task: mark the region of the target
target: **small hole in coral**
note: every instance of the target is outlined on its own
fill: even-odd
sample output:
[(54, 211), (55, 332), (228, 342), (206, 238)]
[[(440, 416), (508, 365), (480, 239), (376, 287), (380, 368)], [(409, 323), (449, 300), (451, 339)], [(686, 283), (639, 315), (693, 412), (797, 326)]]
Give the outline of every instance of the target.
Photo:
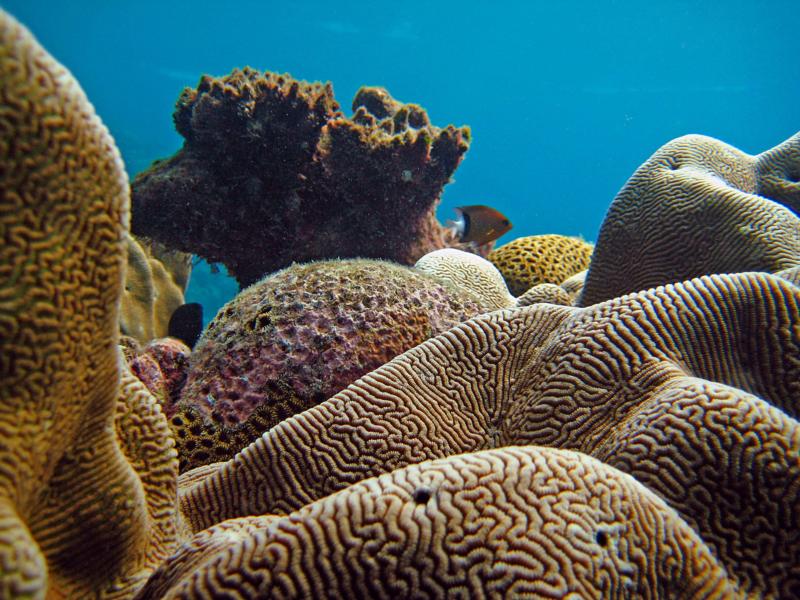
[(607, 533), (603, 530), (598, 530), (595, 537), (598, 544), (603, 547), (607, 546), (609, 541)]
[(425, 504), (429, 501), (432, 496), (432, 491), (427, 488), (422, 487), (416, 489), (413, 493), (412, 497), (414, 501), (418, 504)]

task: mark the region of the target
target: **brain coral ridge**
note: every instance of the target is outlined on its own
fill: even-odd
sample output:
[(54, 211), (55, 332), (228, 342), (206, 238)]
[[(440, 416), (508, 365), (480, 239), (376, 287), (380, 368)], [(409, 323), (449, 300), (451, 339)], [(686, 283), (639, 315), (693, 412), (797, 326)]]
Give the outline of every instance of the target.
[(800, 290), (787, 281), (764, 273), (710, 276), (629, 295), (583, 309), (543, 304), (480, 315), (416, 347), (358, 380), (328, 401), (278, 424), (233, 459), (190, 480), (181, 493), (182, 509), (195, 531), (229, 518), (254, 514), (287, 513), (363, 479), (426, 460), (514, 444), (533, 444), (581, 451), (626, 471), (664, 498), (696, 529), (747, 593), (792, 596), (800, 590), (800, 538), (796, 537), (800, 486), (800, 426), (795, 418), (800, 411)]
[(164, 418), (149, 393), (126, 373), (120, 388), (120, 359), (117, 349), (119, 304), (125, 259), (124, 238), (128, 220), (128, 181), (117, 149), (77, 83), (12, 17), (0, 10), (0, 91), (3, 109), (0, 115), (0, 246), (0, 401), (0, 596), (19, 598), (70, 597), (122, 597), (136, 590), (156, 564), (173, 551), (175, 537), (177, 460)]
[(602, 224), (583, 291), (577, 302), (582, 307), (634, 291), (713, 273), (756, 271), (776, 272), (800, 265), (800, 138), (800, 133), (762, 154), (752, 156), (713, 138), (697, 135), (680, 137), (663, 146), (638, 169), (614, 199)]
[(590, 457), (569, 451), (527, 446), (465, 454), (410, 466), (352, 486), (284, 516), (258, 516), (229, 520), (197, 534), (160, 568), (147, 585), (139, 599), (203, 597), (272, 598), (570, 598), (733, 598), (742, 596), (698, 535), (661, 499), (631, 477)]
[(187, 88), (178, 100), (174, 116), (176, 128), (185, 140), (183, 148), (171, 158), (156, 162), (133, 182), (133, 230), (182, 251), (195, 253), (212, 262), (223, 263), (244, 287), (294, 262), (339, 257), (382, 258), (409, 265), (430, 250), (447, 246), (452, 236), (436, 221), (435, 212), (443, 186), (448, 182), (469, 146), (469, 128), (433, 127), (421, 107), (397, 103), (383, 88), (362, 88), (355, 97), (352, 119), (341, 114), (330, 85), (302, 83), (287, 76), (245, 68), (221, 78), (203, 77), (196, 89)]
[(227, 459), (285, 418), (324, 401), (360, 377), (399, 354), (465, 320), (490, 309), (489, 303), (475, 294), (403, 266), (384, 261), (349, 259), (293, 265), (247, 288), (223, 308), (207, 328), (191, 357), (187, 381), (178, 404), (168, 411), (177, 442), (182, 470), (214, 461)]

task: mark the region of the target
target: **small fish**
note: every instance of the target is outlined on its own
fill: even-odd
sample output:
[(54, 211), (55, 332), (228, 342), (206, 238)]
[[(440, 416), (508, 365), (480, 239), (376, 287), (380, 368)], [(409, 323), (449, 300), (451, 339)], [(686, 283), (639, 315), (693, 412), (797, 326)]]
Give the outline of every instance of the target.
[(199, 338), (202, 330), (203, 312), (201, 304), (197, 303), (186, 303), (177, 308), (173, 313), (170, 318), (168, 326), (168, 335), (179, 339), (185, 343), (192, 349)]
[(469, 205), (455, 208), (459, 215), (458, 219), (447, 221), (450, 227), (459, 238), (460, 242), (473, 242), (478, 245), (483, 245), (498, 238), (510, 230), (513, 226), (509, 219), (497, 210), (485, 205)]

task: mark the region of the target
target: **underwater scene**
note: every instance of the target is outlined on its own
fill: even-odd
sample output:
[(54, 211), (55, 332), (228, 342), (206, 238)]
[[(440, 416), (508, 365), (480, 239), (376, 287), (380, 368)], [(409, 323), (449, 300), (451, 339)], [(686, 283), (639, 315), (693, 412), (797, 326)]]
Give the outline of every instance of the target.
[(452, 2), (128, 2), (0, 0), (0, 598), (544, 598), (800, 598), (800, 43), (798, 2)]

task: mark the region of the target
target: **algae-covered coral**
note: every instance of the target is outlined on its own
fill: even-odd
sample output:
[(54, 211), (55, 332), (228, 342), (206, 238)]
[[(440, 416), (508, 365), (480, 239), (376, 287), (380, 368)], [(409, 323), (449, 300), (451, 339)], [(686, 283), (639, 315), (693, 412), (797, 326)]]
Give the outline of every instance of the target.
[[(783, 214), (776, 236), (759, 235), (730, 270), (750, 268), (753, 247), (788, 258), (759, 264), (779, 272), (713, 274), (630, 293), (581, 308), (543, 303), (476, 316), (397, 355), (326, 400), (278, 423), (227, 462), (201, 466), (180, 476), (170, 427), (153, 395), (124, 367), (119, 349), (119, 305), (123, 292), (128, 197), (125, 172), (113, 142), (72, 77), (11, 17), (0, 11), (0, 75), (5, 109), (0, 115), (0, 240), (0, 376), (0, 595), (7, 597), (152, 598), (362, 596), (405, 598), (472, 596), (700, 598), (797, 597), (800, 593), (800, 422), (800, 288), (795, 286), (798, 254), (785, 235), (796, 217), (757, 195), (763, 191), (793, 210), (799, 159), (794, 140), (756, 159), (758, 182), (745, 199), (761, 210), (752, 213), (733, 202), (726, 212), (734, 229)], [(682, 206), (681, 190), (708, 190), (709, 174), (682, 173), (684, 187), (648, 168), (621, 195), (653, 197)], [(496, 274), (480, 263), (473, 272), (447, 262), (443, 269), (452, 281), (497, 296)], [(331, 315), (344, 303), (304, 293), (299, 283), (289, 313), (301, 304)], [(378, 128), (427, 126), (417, 109), (408, 106)], [(642, 263), (648, 276), (667, 278), (677, 257)], [(401, 321), (368, 333), (389, 340), (409, 334)], [(714, 169), (735, 172), (741, 156), (722, 152)], [(718, 256), (737, 256), (736, 238), (720, 236)], [(374, 115), (393, 103), (381, 94), (365, 92)], [(413, 305), (419, 272), (396, 292)], [(243, 322), (269, 330), (274, 308)], [(609, 261), (589, 269), (587, 299)], [(677, 228), (688, 248), (698, 239), (692, 228)], [(378, 269), (372, 295), (385, 294)], [(712, 178), (711, 206), (721, 184)], [(375, 308), (350, 299), (360, 312)]]
[(220, 78), (203, 77), (196, 89), (187, 88), (179, 98), (174, 116), (176, 128), (185, 140), (184, 147), (169, 159), (157, 162), (133, 182), (133, 231), (156, 239), (170, 246), (224, 264), (242, 285), (249, 285), (265, 275), (295, 262), (340, 257), (383, 258), (410, 265), (427, 252), (453, 243), (452, 235), (436, 220), (435, 209), (444, 185), (448, 182), (469, 146), (470, 132), (466, 127), (434, 127), (421, 107), (397, 103), (382, 88), (362, 88), (354, 98), (352, 119), (344, 117), (329, 85), (302, 83), (287, 76), (245, 68)]

